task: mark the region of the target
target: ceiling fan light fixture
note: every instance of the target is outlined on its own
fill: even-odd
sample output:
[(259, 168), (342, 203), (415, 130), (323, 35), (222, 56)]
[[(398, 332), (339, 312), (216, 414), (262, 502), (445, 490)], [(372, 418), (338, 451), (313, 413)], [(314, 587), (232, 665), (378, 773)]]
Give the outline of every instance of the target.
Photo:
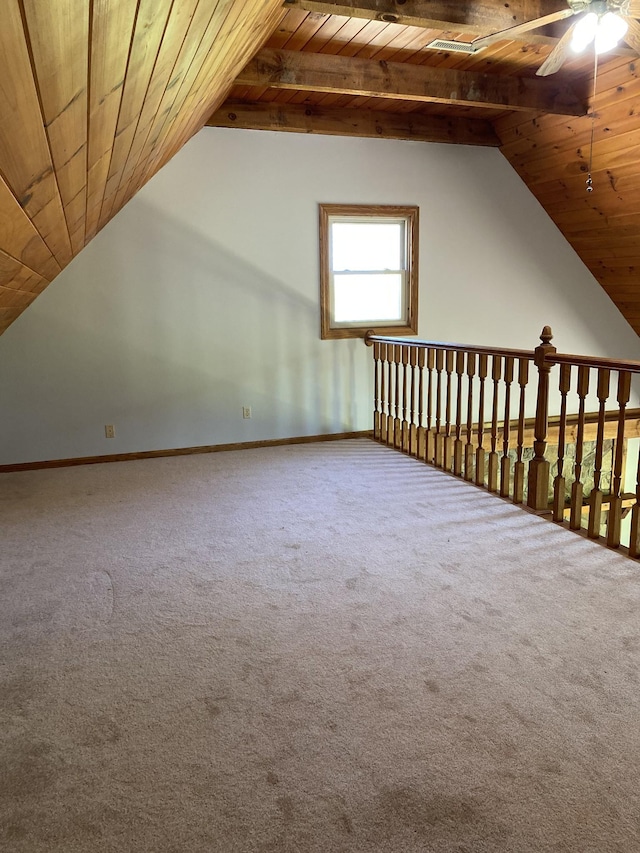
[(604, 53), (614, 48), (627, 32), (628, 26), (627, 22), (621, 17), (612, 12), (608, 12), (600, 18), (595, 36), (595, 49), (598, 54)]
[(571, 42), (571, 49), (576, 53), (580, 53), (595, 40), (595, 49), (597, 54), (601, 54), (613, 49), (624, 36), (628, 28), (628, 23), (620, 16), (610, 11), (600, 15), (595, 12), (590, 12), (580, 19), (575, 26)]
[(576, 53), (581, 53), (595, 39), (599, 24), (598, 15), (593, 12), (588, 13), (576, 23), (571, 40), (571, 49)]

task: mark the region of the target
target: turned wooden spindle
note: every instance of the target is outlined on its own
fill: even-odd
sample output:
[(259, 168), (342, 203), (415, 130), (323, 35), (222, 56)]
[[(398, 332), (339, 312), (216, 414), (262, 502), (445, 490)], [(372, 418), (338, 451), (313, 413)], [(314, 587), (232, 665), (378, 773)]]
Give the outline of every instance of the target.
[(640, 557), (640, 453), (639, 451), (636, 471), (635, 502), (632, 508), (631, 519), (631, 525), (629, 549), (629, 556), (636, 558)]
[(477, 433), (477, 442), (475, 464), (475, 479), (476, 485), (484, 486), (485, 476), (484, 424), (485, 390), (485, 382), (488, 371), (488, 356), (485, 354), (480, 354), (478, 362), (479, 392)]
[(611, 549), (620, 547), (622, 512), (622, 495), (623, 471), (625, 451), (625, 424), (626, 408), (630, 398), (631, 380), (631, 373), (621, 370), (618, 374), (617, 393), (617, 400), (619, 408), (615, 446), (612, 483), (607, 532), (607, 544)]
[(389, 445), (393, 445), (393, 426), (394, 422), (393, 413), (394, 389), (393, 387), (394, 367), (394, 355), (395, 347), (391, 344), (387, 344), (387, 392), (388, 402), (387, 425), (386, 434), (384, 438), (385, 443)]
[(515, 359), (511, 356), (505, 357), (504, 372), (504, 381), (505, 391), (504, 402), (502, 456), (500, 466), (500, 496), (509, 498), (511, 481), (511, 463), (509, 455), (510, 441), (510, 418), (511, 386), (514, 376), (514, 367)]
[(442, 390), (442, 373), (444, 365), (444, 351), (440, 349), (436, 351), (436, 400), (435, 423), (435, 465), (442, 468), (443, 462), (443, 435), (441, 430)]
[(610, 382), (610, 373), (608, 369), (602, 368), (598, 370), (597, 392), (599, 403), (594, 470), (594, 484), (590, 494), (589, 505), (588, 534), (589, 538), (599, 538), (600, 534), (601, 524), (603, 493), (601, 487), (601, 482), (603, 455), (605, 418), (605, 407), (609, 396)]
[(373, 346), (374, 374), (374, 394), (373, 431), (374, 439), (379, 439), (380, 433), (380, 385), (379, 376), (381, 343), (375, 342)]
[(571, 508), (569, 525), (571, 529), (578, 530), (582, 527), (582, 516), (583, 500), (582, 467), (584, 440), (585, 410), (585, 400), (589, 390), (590, 376), (590, 370), (588, 366), (580, 365), (578, 371), (577, 391), (579, 399), (578, 421), (577, 428), (574, 473), (574, 479), (571, 492)]
[(446, 386), (445, 421), (443, 448), (443, 468), (450, 472), (452, 465), (453, 443), (451, 423), (452, 376), (454, 368), (454, 350), (447, 350), (445, 356)]
[(417, 435), (416, 412), (416, 372), (418, 351), (418, 347), (412, 346), (409, 353), (410, 371), (410, 413), (409, 436), (407, 452), (413, 456), (417, 456)]
[(409, 353), (409, 346), (403, 345), (401, 348), (402, 372), (402, 418), (399, 439), (398, 448), (408, 453), (409, 439), (409, 423), (407, 415), (409, 410), (408, 399), (408, 375)]
[(497, 492), (498, 486), (498, 466), (499, 458), (496, 450), (498, 431), (498, 415), (499, 385), (502, 374), (502, 356), (493, 355), (492, 360), (492, 373), (493, 389), (490, 446), (490, 452), (488, 456), (488, 480), (487, 487), (490, 492)]
[(421, 459), (426, 459), (426, 435), (423, 422), (424, 408), (424, 377), (425, 355), (425, 349), (421, 347), (418, 351), (418, 417), (417, 440), (417, 456)]
[(397, 344), (394, 348), (395, 382), (394, 419), (392, 445), (397, 448), (401, 448), (402, 426), (402, 421), (401, 417), (402, 407), (402, 385), (401, 381), (402, 347)]
[(534, 457), (529, 464), (527, 505), (531, 508), (537, 510), (547, 509), (549, 501), (549, 481), (550, 465), (545, 456), (548, 421), (549, 380), (551, 363), (547, 360), (549, 356), (556, 352), (556, 348), (550, 343), (553, 338), (550, 326), (544, 326), (540, 336), (541, 344), (534, 350), (534, 361), (538, 371), (538, 388), (535, 424)]
[(632, 508), (631, 519), (631, 526), (629, 550), (629, 556), (636, 558), (640, 557), (640, 454), (639, 453), (636, 475), (635, 502)]
[(526, 358), (519, 358), (518, 382), (519, 386), (519, 406), (517, 436), (517, 456), (514, 468), (513, 502), (517, 504), (522, 504), (524, 497), (524, 481), (525, 465), (523, 459), (523, 453), (525, 422), (525, 409), (526, 387), (528, 383), (529, 367), (529, 360)]
[(425, 441), (425, 462), (433, 463), (435, 447), (433, 425), (433, 372), (435, 364), (435, 350), (429, 347), (427, 351), (426, 363), (428, 375), (427, 392), (427, 423)]
[(469, 481), (473, 481), (474, 470), (474, 448), (472, 440), (473, 422), (473, 386), (476, 367), (476, 357), (475, 353), (467, 353), (467, 386), (468, 390), (467, 399), (467, 416), (465, 453), (464, 476), (465, 480)]
[(461, 432), (463, 420), (462, 415), (462, 390), (465, 365), (465, 352), (460, 350), (456, 352), (456, 360), (455, 367), (457, 379), (456, 396), (456, 406), (455, 437), (453, 453), (453, 472), (458, 476), (462, 476), (463, 464), (463, 443), (461, 437)]
[(554, 482), (553, 520), (557, 522), (564, 522), (566, 482), (564, 475), (564, 463), (566, 432), (567, 408), (567, 396), (570, 390), (571, 378), (571, 365), (561, 363), (559, 373), (559, 389), (561, 396), (561, 405), (559, 429), (557, 473)]
[(387, 404), (386, 381), (387, 343), (380, 343), (380, 413), (379, 426), (377, 438), (380, 441), (386, 441), (387, 433)]

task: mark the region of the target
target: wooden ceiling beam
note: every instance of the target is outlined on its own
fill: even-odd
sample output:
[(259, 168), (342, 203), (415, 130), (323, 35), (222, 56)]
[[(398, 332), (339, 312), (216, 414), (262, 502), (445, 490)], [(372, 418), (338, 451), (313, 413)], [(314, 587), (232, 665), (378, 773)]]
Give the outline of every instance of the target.
[[(285, 8), (318, 13), (338, 15), (407, 25), (443, 31), (441, 38), (447, 38), (449, 34), (465, 32), (480, 36), (487, 36), (516, 25), (520, 25), (541, 17), (567, 10), (566, 0), (512, 0), (508, 3), (480, 2), (453, 0), (406, 0), (402, 3), (395, 0), (284, 0)], [(514, 35), (514, 39), (531, 38), (522, 33)]]
[(421, 102), (429, 102), (505, 110), (535, 111), (568, 115), (585, 115), (587, 111), (587, 89), (578, 95), (564, 82), (542, 78), (522, 78), (390, 62), (264, 48), (253, 58), (236, 79), (235, 85), (358, 95)]
[(262, 103), (227, 103), (210, 117), (207, 126), (296, 132), (303, 133), (388, 139), (396, 139), (498, 147), (500, 143), (490, 121), (414, 113), (377, 112), (364, 109), (345, 109), (298, 105)]

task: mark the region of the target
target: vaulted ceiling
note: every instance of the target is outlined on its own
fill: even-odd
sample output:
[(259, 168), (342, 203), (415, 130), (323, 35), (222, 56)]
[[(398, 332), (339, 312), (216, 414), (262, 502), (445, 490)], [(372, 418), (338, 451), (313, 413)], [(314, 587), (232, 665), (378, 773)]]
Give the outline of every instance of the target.
[[(592, 96), (593, 56), (569, 57), (557, 74), (538, 78), (535, 73), (569, 26), (567, 0), (316, 0), (96, 0), (4, 0), (0, 38), (0, 333), (4, 331), (81, 249), (203, 125), (420, 140), (499, 147), (637, 332), (640, 328), (640, 178), (638, 163), (640, 92), (635, 53), (627, 46), (599, 58), (595, 101)], [(475, 43), (483, 49), (471, 54), (427, 47), (435, 39)], [(593, 130), (593, 192), (586, 193)], [(527, 23), (544, 15), (550, 24), (528, 30)], [(629, 43), (640, 43), (640, 38), (633, 23)], [(504, 36), (500, 31), (522, 24)]]

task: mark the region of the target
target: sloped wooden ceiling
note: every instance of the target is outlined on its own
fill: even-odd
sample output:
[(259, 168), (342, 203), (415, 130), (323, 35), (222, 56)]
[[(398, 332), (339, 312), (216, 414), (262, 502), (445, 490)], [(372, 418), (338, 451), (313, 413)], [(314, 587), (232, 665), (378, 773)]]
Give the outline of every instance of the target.
[[(567, 28), (567, 0), (267, 0), (3, 0), (0, 24), (0, 334), (42, 292), (49, 282), (206, 121), (213, 125), (499, 146), (632, 325), (640, 333), (640, 287), (635, 284), (640, 262), (640, 180), (638, 166), (640, 91), (635, 52), (625, 48), (603, 58), (599, 66), (593, 162), (594, 193), (584, 191), (592, 120), (587, 116), (593, 72), (592, 57), (571, 58), (557, 74), (545, 79), (534, 74)], [(482, 51), (469, 56), (427, 47), (436, 38), (466, 41), (489, 37)], [(527, 29), (527, 23), (543, 15), (553, 22), (543, 29)], [(513, 25), (525, 25), (522, 32), (499, 33)]]
[(0, 334), (134, 194), (198, 130), (225, 95), (235, 76), (282, 17), (281, 0), (1, 0), (0, 21)]
[(496, 122), (495, 128), (502, 143), (502, 151), (635, 331), (640, 335), (640, 78), (640, 58), (612, 59), (600, 68), (597, 78), (593, 131), (592, 193), (586, 192), (586, 181), (589, 165), (592, 124), (590, 118), (569, 120), (547, 115), (511, 116)]

